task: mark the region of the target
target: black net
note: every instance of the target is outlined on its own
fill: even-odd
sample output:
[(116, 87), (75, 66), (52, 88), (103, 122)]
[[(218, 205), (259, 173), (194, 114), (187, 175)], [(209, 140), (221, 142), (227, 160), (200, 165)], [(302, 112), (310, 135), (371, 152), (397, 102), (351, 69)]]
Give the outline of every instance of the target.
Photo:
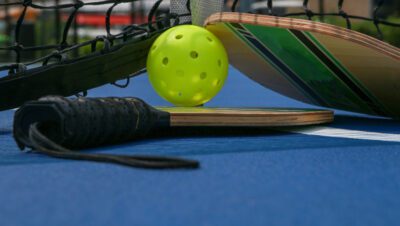
[[(7, 64), (0, 67), (0, 71), (9, 70), (8, 75), (15, 74), (28, 67), (46, 64), (62, 55), (70, 59), (81, 57), (102, 48), (107, 44), (114, 45), (125, 42), (130, 39), (153, 32), (159, 28), (154, 22), (153, 18), (159, 9), (160, 4), (151, 3), (151, 8), (145, 9), (143, 1), (131, 0), (75, 1), (62, 1), (58, 0), (50, 1), (20, 0), (1, 0), (0, 5), (0, 16), (3, 20), (3, 33), (0, 39), (0, 60)], [(104, 27), (104, 29), (97, 29), (98, 35), (90, 38), (81, 36), (88, 28), (85, 24)], [(123, 18), (117, 6), (130, 4), (129, 10), (125, 12)], [(92, 10), (98, 14), (89, 16)], [(121, 29), (113, 29), (116, 25)], [(7, 74), (3, 72), (0, 76)]]
[[(138, 74), (144, 69), (148, 51), (156, 37), (171, 26), (179, 24), (179, 15), (169, 13), (169, 8), (164, 6), (162, 0), (143, 2), (134, 0), (74, 1), (58, 1), (10, 0), (0, 2), (0, 16), (4, 17), (5, 30), (9, 32), (11, 38), (0, 47), (0, 53), (7, 62), (0, 66), (0, 110), (10, 109), (19, 106), (26, 101), (36, 99), (49, 94), (68, 96), (80, 93), (85, 94), (87, 90), (109, 83), (113, 84), (119, 87), (126, 87), (129, 82), (129, 78)], [(99, 34), (84, 38), (79, 33), (90, 29), (84, 23), (101, 23), (97, 30)], [(37, 33), (46, 40), (37, 40), (30, 43), (25, 42)], [(119, 6), (130, 6), (126, 12), (128, 16), (121, 17)], [(128, 79), (125, 85), (116, 85), (116, 81), (124, 78)], [(27, 25), (39, 25), (33, 29)]]
[[(127, 83), (118, 87), (126, 87), (130, 77), (139, 74), (144, 70), (148, 50), (156, 37), (170, 27), (182, 23), (190, 23), (190, 13), (203, 16), (216, 10), (215, 6), (225, 4), (225, 10), (305, 18), (345, 26), (350, 29), (356, 30), (378, 38), (396, 46), (400, 46), (400, 34), (399, 11), (400, 2), (391, 0), (359, 1), (338, 0), (334, 1), (320, 0), (316, 1), (302, 0), (295, 1), (269, 0), (265, 1), (247, 0), (214, 0), (212, 5), (207, 5), (211, 0), (202, 0), (195, 3), (188, 0), (86, 0), (1, 0), (0, 5), (0, 28), (4, 34), (0, 38), (0, 73), (0, 110), (17, 107), (25, 101), (39, 98), (44, 95), (52, 94), (66, 96), (73, 95), (109, 83), (115, 84), (117, 80), (127, 78)], [(90, 38), (85, 33), (94, 33), (88, 25), (97, 26), (96, 32)]]
[[(51, 1), (29, 0), (1, 0), (0, 5), (0, 17), (3, 21), (3, 33), (0, 37), (0, 57), (3, 56), (2, 60), (17, 63), (45, 55), (53, 50), (60, 51), (71, 47), (82, 41), (79, 37), (79, 22), (86, 20), (96, 20), (96, 16), (81, 16), (93, 10), (103, 15), (97, 15), (97, 20), (104, 21), (105, 28), (102, 35), (115, 40), (118, 34), (112, 34), (112, 25), (113, 11), (117, 20), (124, 20), (121, 16), (122, 10), (118, 10), (118, 5), (124, 5), (125, 20), (129, 19), (129, 24), (142, 24), (146, 20), (151, 7), (157, 3), (155, 0), (140, 1), (136, 0), (70, 1), (55, 0)], [(324, 5), (332, 4), (333, 1), (327, 1), (319, 0), (318, 7), (314, 6), (317, 1), (301, 0), (301, 10), (297, 12), (282, 10), (283, 1), (275, 0), (260, 1), (248, 0), (231, 0), (224, 3), (234, 11), (243, 10), (254, 13), (263, 13), (280, 16), (305, 17), (309, 19), (331, 22), (330, 17), (342, 18), (346, 27), (353, 29), (353, 20), (370, 22), (375, 28), (377, 38), (385, 39), (381, 26), (400, 27), (400, 23), (386, 18), (392, 10), (394, 15), (400, 13), (399, 3), (390, 0), (360, 1), (352, 1), (336, 0), (336, 9), (328, 12)], [(351, 11), (347, 11), (346, 7), (349, 3), (357, 6), (371, 5), (370, 16), (358, 15)], [(174, 12), (180, 12), (189, 11), (189, 0), (172, 0), (170, 4)], [(42, 33), (32, 44), (25, 40), (33, 37), (34, 33)], [(125, 31), (119, 35), (132, 33), (133, 27), (128, 25)], [(70, 51), (76, 57), (80, 51), (76, 48)], [(169, 9), (169, 5), (161, 9), (167, 12)], [(36, 27), (29, 27), (33, 23)], [(45, 25), (51, 24), (51, 27)], [(290, 7), (289, 3), (286, 8)]]
[[(70, 58), (75, 58), (94, 51), (93, 46), (103, 46), (104, 39), (113, 44), (131, 38), (155, 29), (149, 25), (145, 25), (157, 13), (151, 12), (154, 7), (160, 12), (168, 13), (171, 5), (171, 15), (190, 12), (190, 0), (157, 1), (153, 0), (93, 0), (89, 1), (71, 0), (1, 0), (0, 5), (0, 17), (3, 21), (0, 27), (3, 31), (0, 35), (0, 61), (8, 63), (0, 68), (0, 77), (17, 73), (27, 67), (47, 63), (61, 54)], [(324, 22), (342, 24), (348, 28), (357, 30), (371, 35), (395, 45), (400, 46), (400, 42), (398, 38), (400, 23), (396, 17), (400, 11), (398, 2), (390, 0), (360, 1), (347, 1), (343, 0), (331, 1), (322, 0), (314, 1), (305, 0), (289, 1), (269, 0), (265, 1), (247, 0), (224, 0), (225, 6), (233, 11), (244, 11), (252, 13), (262, 13), (279, 16), (303, 17), (313, 20), (319, 20)], [(81, 38), (88, 29), (85, 24), (93, 24), (98, 27), (99, 20), (104, 28), (96, 37)], [(356, 15), (355, 10), (369, 4), (368, 15)], [(183, 15), (181, 22), (187, 22), (191, 18)], [(286, 2), (298, 2), (293, 5), (281, 6)], [(113, 26), (119, 26), (118, 33), (114, 33)], [(332, 5), (334, 2), (335, 8), (327, 9), (326, 5)], [(205, 10), (213, 7), (201, 7)], [(292, 7), (292, 10), (281, 10)], [(123, 10), (118, 7), (124, 5)], [(95, 12), (98, 14), (89, 16)], [(8, 69), (9, 73), (3, 72)], [(392, 18), (387, 18), (393, 14)], [(365, 22), (360, 25), (360, 21)]]

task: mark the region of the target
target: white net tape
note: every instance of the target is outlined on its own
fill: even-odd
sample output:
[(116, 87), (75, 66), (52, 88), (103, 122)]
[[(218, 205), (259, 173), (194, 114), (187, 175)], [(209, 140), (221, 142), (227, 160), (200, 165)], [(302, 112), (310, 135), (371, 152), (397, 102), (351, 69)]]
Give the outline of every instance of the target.
[(191, 0), (191, 1), (192, 23), (196, 25), (203, 26), (204, 23), (207, 18), (208, 17), (212, 14), (218, 12), (222, 12), (224, 8), (224, 0)]

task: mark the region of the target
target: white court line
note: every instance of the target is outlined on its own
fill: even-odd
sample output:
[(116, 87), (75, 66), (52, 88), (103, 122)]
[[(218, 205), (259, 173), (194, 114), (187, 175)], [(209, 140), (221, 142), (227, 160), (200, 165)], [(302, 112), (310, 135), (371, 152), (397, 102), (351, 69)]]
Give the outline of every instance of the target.
[(400, 134), (391, 134), (387, 133), (371, 132), (355, 130), (343, 129), (327, 127), (318, 126), (318, 127), (307, 128), (289, 129), (283, 129), (282, 131), (301, 134), (318, 136), (327, 137), (342, 138), (353, 139), (366, 140), (377, 141), (396, 142), (400, 142)]

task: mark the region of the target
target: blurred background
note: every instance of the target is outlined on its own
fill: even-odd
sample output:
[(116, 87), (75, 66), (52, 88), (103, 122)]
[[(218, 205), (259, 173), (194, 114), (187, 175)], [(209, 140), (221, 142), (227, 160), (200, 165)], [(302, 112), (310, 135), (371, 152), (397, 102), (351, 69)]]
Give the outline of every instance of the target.
[[(48, 10), (37, 10), (29, 8), (21, 30), (20, 42), (24, 47), (56, 44), (60, 43), (64, 27), (67, 20), (72, 11), (70, 9)], [(68, 43), (79, 43), (86, 40), (92, 39), (100, 35), (105, 35), (105, 15), (111, 4), (94, 6), (85, 6), (79, 10), (68, 38)], [(132, 24), (141, 24), (147, 22), (147, 15), (156, 0), (141, 0), (133, 2), (119, 4), (113, 11), (111, 22), (112, 26), (111, 31), (112, 35), (118, 33), (126, 26)], [(0, 6), (0, 47), (12, 46), (15, 41), (15, 25), (23, 9), (23, 6)], [(379, 0), (345, 0), (343, 10), (348, 14), (366, 17), (372, 17), (374, 9)], [(379, 17), (395, 23), (400, 23), (400, 0), (385, 0), (383, 5), (379, 12)], [(303, 11), (302, 4), (304, 0), (273, 0), (274, 13), (281, 14)], [(310, 0), (309, 5), (310, 9), (316, 12), (326, 13), (338, 11), (337, 0)], [(247, 0), (242, 0), (238, 7), (238, 11), (245, 12), (266, 13), (267, 5), (266, 1)], [(384, 36), (384, 41), (400, 47), (400, 28), (381, 25), (382, 32)], [(372, 22), (357, 20), (352, 20), (353, 29), (369, 35), (377, 37), (377, 30)], [(333, 16), (325, 16), (323, 17), (315, 17), (313, 19), (336, 25), (345, 26), (345, 19)], [(28, 51), (23, 54), (22, 61), (28, 61), (48, 54), (50, 50), (44, 51)], [(46, 6), (70, 3), (76, 2), (72, 0), (33, 0), (33, 3)], [(14, 57), (12, 51), (6, 50), (0, 50), (0, 62), (14, 62)], [(159, 13), (169, 13), (170, 0), (165, 0), (161, 5)], [(0, 4), (4, 3), (21, 2), (16, 0), (0, 0)], [(227, 11), (232, 4), (232, 0), (225, 1)], [(97, 0), (85, 0), (82, 2), (94, 2)]]

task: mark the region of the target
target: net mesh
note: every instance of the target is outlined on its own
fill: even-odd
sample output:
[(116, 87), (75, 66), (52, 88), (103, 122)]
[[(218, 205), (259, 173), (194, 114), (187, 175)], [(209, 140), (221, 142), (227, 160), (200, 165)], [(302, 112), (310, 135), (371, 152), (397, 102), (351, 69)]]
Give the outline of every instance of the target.
[[(0, 28), (3, 32), (0, 36), (0, 61), (9, 61), (4, 65), (0, 66), (0, 79), (39, 65), (43, 65), (56, 60), (61, 56), (71, 59), (78, 59), (84, 55), (98, 50), (106, 44), (117, 44), (150, 32), (161, 23), (167, 24), (176, 23), (171, 18), (173, 14), (179, 15), (179, 23), (190, 23), (191, 18), (195, 24), (202, 24), (206, 17), (215, 12), (226, 10), (255, 13), (262, 13), (279, 16), (299, 17), (341, 24), (347, 28), (357, 30), (378, 38), (394, 45), (400, 46), (400, 23), (383, 12), (389, 7), (395, 8), (400, 5), (395, 1), (387, 0), (363, 1), (351, 2), (356, 7), (370, 5), (371, 9), (369, 15), (357, 15), (346, 7), (351, 1), (346, 0), (328, 1), (330, 4), (334, 3), (335, 7), (329, 11), (322, 7), (314, 7), (316, 1), (302, 0), (294, 1), (272, 0), (263, 1), (247, 0), (173, 0), (169, 1), (157, 0), (88, 0), (84, 1), (76, 0), (1, 0), (0, 5)], [(158, 12), (172, 12), (168, 20), (154, 22), (153, 18), (156, 13), (153, 9), (160, 9)], [(94, 23), (97, 27), (95, 37), (83, 38), (81, 33), (90, 33), (90, 28), (84, 23)], [(289, 11), (280, 10), (283, 4), (288, 2), (296, 2), (294, 9)], [(34, 33), (40, 33), (40, 38), (32, 43), (25, 41)], [(399, 14), (398, 10), (394, 9), (394, 14)], [(143, 22), (153, 21), (150, 25)], [(325, 1), (319, 0), (320, 5)], [(97, 24), (100, 20), (101, 27)], [(36, 27), (30, 27), (33, 23)], [(97, 12), (94, 16), (92, 12)]]
[[(160, 2), (167, 8), (169, 7), (172, 14), (185, 15), (180, 18), (180, 23), (189, 23), (192, 18), (194, 24), (202, 24), (209, 15), (215, 12), (219, 12), (230, 7), (232, 11), (244, 11), (254, 13), (262, 13), (280, 16), (303, 17), (314, 20), (328, 21), (327, 17), (335, 17), (341, 19), (347, 28), (359, 30), (384, 40), (387, 32), (382, 30), (382, 24), (386, 27), (400, 27), (400, 23), (382, 17), (382, 11), (388, 2), (398, 8), (398, 3), (389, 0), (361, 1), (356, 3), (360, 5), (372, 4), (370, 16), (361, 16), (345, 10), (349, 0), (335, 0), (336, 9), (330, 12), (326, 11), (324, 7), (314, 8), (312, 1), (307, 0), (291, 1), (296, 3), (300, 11), (292, 12), (280, 11), (282, 4), (289, 1), (276, 0), (259, 1), (251, 0), (232, 0), (228, 1), (220, 0), (183, 0), (159, 1), (153, 0), (149, 1), (129, 0), (88, 0), (84, 1), (76, 0), (55, 0), (51, 1), (35, 0), (1, 0), (0, 5), (0, 18), (4, 21), (0, 22), (0, 27), (3, 31), (0, 35), (0, 60), (5, 61), (10, 61), (17, 64), (24, 61), (34, 59), (48, 55), (55, 51), (65, 50), (79, 43), (90, 40), (80, 38), (81, 33), (88, 33), (89, 28), (79, 24), (91, 21), (102, 21), (104, 29), (97, 29), (97, 36), (103, 36), (110, 39), (116, 39), (117, 36), (122, 34), (126, 35), (135, 31), (132, 25), (147, 21), (147, 16), (143, 14), (149, 13), (151, 7)], [(80, 47), (67, 51), (76, 58), (82, 52), (88, 52), (87, 48)], [(26, 43), (26, 39), (34, 33), (41, 33), (40, 38), (33, 43)], [(354, 27), (354, 20), (368, 22), (370, 26), (360, 27)], [(118, 22), (125, 20), (125, 29), (113, 29)], [(397, 37), (394, 41), (388, 40), (393, 44), (400, 45)], [(86, 15), (93, 12), (98, 12), (94, 17)], [(36, 27), (28, 26), (36, 23)], [(319, 0), (320, 5), (325, 1)], [(32, 63), (40, 63), (40, 60)], [(120, 14), (126, 13), (125, 17)], [(0, 77), (5, 75), (1, 72)], [(122, 4), (125, 7), (119, 8)], [(375, 28), (373, 32), (371, 26)]]
[(180, 15), (188, 15), (186, 16), (182, 16), (180, 20), (181, 23), (191, 23), (190, 8), (190, 2), (186, 0), (171, 0), (170, 5), (170, 12), (173, 13)]
[[(5, 76), (14, 74), (29, 67), (40, 65), (53, 59), (56, 51), (58, 55), (62, 54), (71, 58), (77, 58), (102, 48), (98, 48), (105, 45), (102, 42), (107, 41), (112, 45), (125, 42), (130, 39), (144, 34), (154, 30), (154, 24), (137, 24), (138, 17), (134, 15), (133, 10), (137, 14), (146, 12), (143, 10), (135, 10), (138, 0), (132, 0), (66, 1), (61, 1), (57, 0), (51, 1), (17, 0), (4, 0), (0, 2), (0, 15), (4, 20), (1, 26), (4, 28), (6, 36), (0, 46), (0, 56), (3, 56), (2, 61), (12, 61), (0, 67), (0, 78)], [(78, 33), (89, 29), (84, 23), (100, 23), (96, 29), (97, 34), (90, 38), (81, 38)], [(125, 13), (129, 16), (122, 16), (117, 6), (131, 4), (133, 6)], [(34, 36), (35, 33), (40, 33), (40, 39), (30, 43), (26, 41), (29, 36)], [(151, 11), (151, 7), (155, 4), (152, 4), (148, 10), (152, 17), (156, 13)], [(150, 17), (146, 17), (139, 22), (148, 22)], [(112, 29), (117, 26), (121, 29)], [(93, 11), (98, 14), (92, 14)]]

